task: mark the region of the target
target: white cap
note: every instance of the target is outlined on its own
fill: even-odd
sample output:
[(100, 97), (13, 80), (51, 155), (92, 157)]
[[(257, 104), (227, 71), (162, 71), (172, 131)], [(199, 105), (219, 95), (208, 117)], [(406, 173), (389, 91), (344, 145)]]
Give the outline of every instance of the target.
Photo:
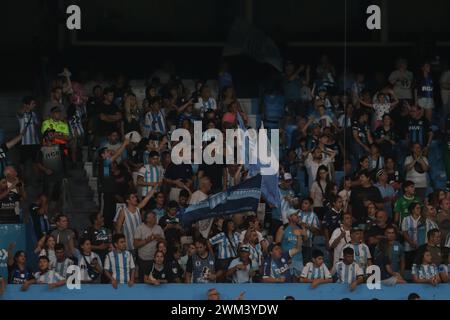
[(287, 172), (288, 173), (284, 173), (284, 180), (292, 180), (292, 175), (291, 174)]
[(299, 210), (298, 209), (290, 208), (287, 210), (287, 217), (292, 216), (290, 215), (298, 214)]
[(142, 138), (140, 134), (136, 131), (131, 131), (125, 135), (125, 139), (126, 138), (130, 139), (130, 142), (134, 143), (138, 143), (140, 142)]

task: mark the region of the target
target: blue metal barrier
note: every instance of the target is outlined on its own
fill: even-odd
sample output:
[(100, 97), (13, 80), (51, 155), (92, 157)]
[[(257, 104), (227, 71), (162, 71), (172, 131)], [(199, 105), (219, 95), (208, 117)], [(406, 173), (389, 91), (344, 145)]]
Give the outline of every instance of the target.
[(425, 300), (450, 300), (450, 284), (442, 284), (435, 287), (430, 285), (414, 284), (406, 284), (393, 287), (383, 287), (379, 290), (370, 290), (364, 285), (359, 285), (355, 291), (350, 292), (348, 285), (334, 284), (319, 285), (317, 289), (311, 289), (308, 284), (209, 284), (202, 285), (170, 284), (154, 286), (142, 284), (138, 284), (130, 288), (125, 285), (120, 285), (116, 290), (110, 285), (82, 285), (80, 290), (70, 290), (64, 287), (49, 289), (47, 285), (32, 285), (27, 292), (20, 291), (20, 285), (8, 285), (5, 293), (0, 300), (205, 300), (208, 289), (217, 288), (223, 300), (232, 300), (245, 290), (245, 300), (280, 300), (289, 295), (293, 296), (298, 300), (340, 300), (344, 298), (355, 300), (370, 300), (375, 298), (382, 300), (406, 300), (408, 295), (413, 292), (417, 293)]

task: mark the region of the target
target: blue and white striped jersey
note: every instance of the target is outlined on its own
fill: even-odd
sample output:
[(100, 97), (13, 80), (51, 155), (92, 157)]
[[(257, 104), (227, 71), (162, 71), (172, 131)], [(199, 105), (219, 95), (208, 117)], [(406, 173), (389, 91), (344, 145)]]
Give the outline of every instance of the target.
[(8, 254), (7, 250), (3, 249), (0, 249), (0, 275), (2, 275), (4, 279), (8, 279), (8, 263), (7, 265), (8, 259)]
[[(139, 170), (138, 175), (144, 178), (144, 182), (149, 183), (161, 182), (164, 176), (164, 170), (161, 165), (156, 166), (152, 166), (147, 164), (148, 165), (145, 165)], [(145, 198), (146, 194), (154, 189), (156, 193), (159, 189), (159, 187), (151, 186), (143, 186), (145, 187), (141, 187), (141, 196)]]
[(430, 264), (426, 265), (422, 264), (421, 265), (413, 264), (411, 272), (411, 274), (416, 276), (420, 279), (431, 279), (437, 275), (438, 275), (438, 269), (434, 264)]
[[(298, 215), (299, 217), (300, 222), (302, 222), (310, 226), (315, 228), (320, 229), (320, 225), (319, 220), (316, 214), (312, 211), (308, 212), (300, 211)], [(311, 230), (307, 229), (307, 243), (303, 244), (310, 247), (312, 247), (312, 243), (313, 241), (314, 235), (311, 231)]]
[(105, 258), (104, 269), (109, 272), (112, 273), (112, 277), (116, 280), (121, 284), (129, 283), (130, 279), (130, 275), (133, 269), (135, 269), (135, 265), (134, 260), (132, 255), (129, 251), (125, 251), (121, 252), (115, 250), (108, 253)]
[(54, 268), (55, 271), (60, 275), (64, 277), (67, 277), (67, 269), (69, 266), (74, 264), (74, 263), (71, 259), (67, 258), (62, 262), (56, 261)]
[(354, 260), (360, 267), (364, 272), (368, 264), (368, 259), (372, 259), (372, 257), (369, 249), (367, 245), (363, 243), (357, 244), (348, 243), (342, 247), (341, 253), (340, 255), (340, 259), (343, 259), (343, 250), (348, 247), (353, 249), (354, 251)]
[(239, 233), (235, 232), (231, 238), (227, 237), (225, 233), (222, 232), (209, 239), (210, 244), (213, 246), (217, 245), (217, 259), (226, 259), (233, 258), (237, 256), (237, 251), (239, 243)]
[(38, 284), (52, 284), (65, 279), (64, 277), (59, 274), (54, 270), (47, 270), (46, 272), (42, 272), (40, 271), (35, 273), (34, 276)]
[(447, 273), (445, 274), (450, 275), (450, 264), (444, 265), (446, 264), (441, 264), (438, 269), (439, 273)]
[(308, 262), (303, 269), (301, 275), (302, 278), (311, 279), (309, 280), (320, 279), (330, 279), (332, 278), (331, 274), (328, 269), (324, 263), (318, 267), (315, 267), (313, 262)]
[(36, 127), (39, 123), (37, 116), (34, 112), (27, 112), (20, 115), (19, 113), (17, 116), (19, 122), (20, 132), (24, 132), (22, 139), (22, 145), (35, 145), (40, 144), (38, 135), (40, 131)]
[(350, 284), (357, 279), (358, 276), (363, 276), (364, 274), (363, 270), (361, 269), (359, 265), (355, 262), (349, 265), (347, 265), (342, 261), (340, 261), (336, 263), (336, 264), (333, 268), (331, 274), (337, 278), (336, 282), (339, 283), (345, 283)]
[(155, 113), (151, 111), (150, 111), (145, 114), (143, 128), (144, 126), (144, 137), (148, 138), (150, 133), (153, 132), (164, 134), (166, 134), (167, 131), (165, 119), (163, 112), (160, 110), (159, 112)]
[[(426, 238), (426, 228), (425, 224), (419, 224), (420, 218), (419, 216), (416, 220), (410, 215), (408, 215), (408, 216), (404, 218), (402, 222), (401, 229), (402, 231), (407, 232), (408, 236), (419, 245), (420, 245), (419, 240), (422, 239)], [(404, 246), (404, 250), (407, 252), (412, 251), (415, 249), (411, 247), (411, 245), (406, 241), (405, 240)]]
[(70, 132), (72, 137), (77, 136), (83, 136), (84, 134), (83, 120), (87, 114), (85, 105), (75, 106), (75, 111), (71, 118), (69, 120), (69, 126)]
[(209, 99), (205, 101), (200, 97), (198, 98), (198, 102), (194, 104), (194, 109), (198, 110), (200, 112), (202, 119), (204, 115), (204, 113), (206, 113), (208, 111), (217, 109), (217, 104), (214, 98), (210, 97)]
[(252, 270), (259, 270), (260, 266), (262, 265), (263, 255), (262, 248), (260, 243), (259, 243), (254, 246), (253, 245), (249, 245), (250, 251), (250, 257), (249, 257), (252, 261)]
[(142, 219), (139, 208), (138, 209), (137, 207), (135, 212), (130, 212), (126, 205), (125, 207), (124, 205), (123, 210), (125, 217), (125, 219), (123, 225), (123, 232), (125, 236), (127, 245), (127, 250), (134, 250), (134, 244), (133, 246), (134, 239), (134, 235), (137, 228), (141, 223), (142, 225)]

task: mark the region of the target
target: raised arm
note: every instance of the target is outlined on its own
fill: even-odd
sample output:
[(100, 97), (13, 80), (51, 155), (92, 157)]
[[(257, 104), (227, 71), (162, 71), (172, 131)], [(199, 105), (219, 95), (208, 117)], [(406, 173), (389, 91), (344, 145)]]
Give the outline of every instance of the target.
[(147, 204), (151, 198), (154, 194), (155, 192), (155, 188), (152, 189), (152, 190), (147, 193), (147, 194), (138, 205), (137, 207), (140, 209), (144, 208)]
[(130, 142), (131, 141), (127, 138), (125, 138), (124, 142), (122, 144), (119, 148), (114, 154), (111, 158), (111, 162), (112, 162), (116, 161), (118, 157), (122, 154), (126, 147)]

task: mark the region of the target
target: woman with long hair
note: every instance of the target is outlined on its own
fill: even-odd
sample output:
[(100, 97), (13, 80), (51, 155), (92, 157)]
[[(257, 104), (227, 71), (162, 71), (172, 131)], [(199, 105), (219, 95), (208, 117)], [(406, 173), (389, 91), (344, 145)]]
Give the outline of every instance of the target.
[(172, 274), (165, 263), (165, 256), (164, 252), (160, 251), (156, 251), (154, 256), (154, 260), (152, 262), (149, 267), (149, 271), (144, 276), (144, 283), (152, 285), (159, 285), (163, 283), (167, 283), (172, 282)]
[(402, 183), (402, 178), (398, 169), (397, 170), (397, 165), (396, 161), (394, 157), (388, 156), (385, 160), (385, 166), (384, 170), (388, 177), (388, 183), (397, 191), (401, 189)]
[(311, 187), (310, 196), (313, 200), (313, 205), (315, 214), (316, 213), (320, 220), (322, 220), (326, 207), (324, 207), (325, 193), (327, 186), (330, 182), (327, 165), (320, 165), (317, 171), (316, 178)]
[(389, 114), (385, 114), (382, 119), (382, 125), (374, 132), (374, 136), (375, 142), (379, 145), (380, 149), (381, 155), (385, 157), (397, 155), (396, 150), (397, 143), (399, 139), (393, 128), (393, 122), (392, 118)]
[(124, 116), (124, 120), (122, 123), (122, 129), (123, 135), (132, 131), (140, 132), (141, 110), (137, 103), (136, 97), (134, 93), (129, 93), (125, 99), (123, 107)]
[(437, 266), (432, 263), (432, 258), (431, 254), (428, 250), (420, 251), (416, 258), (416, 260), (412, 268), (412, 273), (411, 271), (413, 282), (417, 283), (430, 284), (434, 286), (441, 282), (440, 279)]
[(49, 260), (49, 268), (50, 270), (54, 268), (56, 264), (57, 260), (55, 252), (55, 248), (56, 242), (55, 238), (51, 235), (44, 235), (38, 242), (36, 247), (37, 248), (33, 251), (40, 256), (47, 256)]
[(8, 263), (9, 271), (8, 284), (22, 284), (22, 290), (26, 290), (31, 283), (29, 281), (35, 278), (32, 271), (27, 265), (27, 257), (26, 252), (22, 250), (18, 250), (13, 256), (8, 257)]
[(379, 267), (381, 271), (381, 283), (384, 285), (389, 285), (402, 284), (406, 282), (399, 273), (394, 271), (392, 267), (392, 262), (390, 258), (390, 250), (391, 250), (389, 242), (387, 239), (381, 239), (378, 243), (375, 249), (374, 258), (373, 260), (375, 265)]

